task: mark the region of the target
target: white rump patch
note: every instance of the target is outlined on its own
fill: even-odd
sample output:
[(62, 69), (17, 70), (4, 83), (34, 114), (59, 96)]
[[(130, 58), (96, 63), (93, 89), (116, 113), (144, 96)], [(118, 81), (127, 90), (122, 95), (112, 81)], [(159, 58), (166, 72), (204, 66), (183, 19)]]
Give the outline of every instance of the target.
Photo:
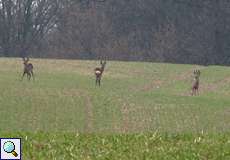
[(97, 74), (101, 74), (101, 71), (98, 70), (94, 72)]

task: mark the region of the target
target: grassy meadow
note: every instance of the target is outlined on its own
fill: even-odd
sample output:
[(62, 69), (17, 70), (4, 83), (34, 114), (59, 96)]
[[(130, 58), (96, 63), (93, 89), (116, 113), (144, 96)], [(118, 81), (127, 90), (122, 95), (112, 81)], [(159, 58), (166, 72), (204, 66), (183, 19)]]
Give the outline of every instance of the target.
[[(184, 160), (207, 160), (212, 159), (221, 160), (230, 159), (230, 67), (208, 66), (154, 63), (108, 61), (103, 75), (101, 87), (96, 87), (93, 69), (100, 66), (97, 61), (62, 60), (44, 59), (32, 59), (35, 75), (35, 81), (20, 81), (23, 67), (21, 58), (0, 58), (0, 137), (21, 137), (23, 142), (23, 160), (67, 160), (76, 160), (80, 159), (87, 160), (148, 160), (156, 159), (175, 160), (179, 159)], [(191, 85), (193, 81), (193, 69), (201, 69), (200, 88), (199, 96), (190, 96)]]

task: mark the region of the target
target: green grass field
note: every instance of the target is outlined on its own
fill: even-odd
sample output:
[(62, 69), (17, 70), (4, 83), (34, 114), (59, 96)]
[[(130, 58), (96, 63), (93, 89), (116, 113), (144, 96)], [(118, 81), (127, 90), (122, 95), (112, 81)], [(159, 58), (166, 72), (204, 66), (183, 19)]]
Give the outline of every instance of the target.
[[(80, 159), (87, 160), (140, 160), (163, 159), (172, 160), (176, 159), (187, 160), (211, 159), (224, 160), (230, 159), (230, 75), (230, 67), (210, 66), (206, 67), (193, 65), (186, 65), (151, 63), (125, 62), (108, 62), (103, 76), (101, 88), (95, 86), (95, 79), (93, 69), (100, 64), (96, 61), (53, 60), (41, 59), (32, 59), (36, 80), (30, 82), (25, 79), (20, 81), (23, 66), (21, 59), (0, 58), (0, 137), (21, 137), (23, 141), (23, 160), (63, 160), (76, 160)], [(199, 96), (190, 96), (190, 92), (194, 69), (201, 69), (201, 83)]]

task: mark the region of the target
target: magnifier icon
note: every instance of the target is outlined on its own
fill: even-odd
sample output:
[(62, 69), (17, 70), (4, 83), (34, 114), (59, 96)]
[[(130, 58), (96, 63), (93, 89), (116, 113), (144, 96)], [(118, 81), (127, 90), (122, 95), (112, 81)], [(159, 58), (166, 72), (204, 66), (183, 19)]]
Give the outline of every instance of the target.
[(3, 148), (6, 153), (10, 153), (15, 157), (19, 156), (18, 155), (15, 150), (15, 146), (13, 142), (9, 141), (8, 141), (4, 143)]

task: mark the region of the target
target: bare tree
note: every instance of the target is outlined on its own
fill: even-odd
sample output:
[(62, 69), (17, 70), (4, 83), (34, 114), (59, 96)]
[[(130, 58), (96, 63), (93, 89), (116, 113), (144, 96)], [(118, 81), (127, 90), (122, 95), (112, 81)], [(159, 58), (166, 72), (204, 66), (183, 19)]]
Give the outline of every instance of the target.
[(23, 56), (21, 57), (27, 56), (29, 50), (41, 40), (46, 34), (50, 32), (55, 25), (56, 21), (56, 16), (60, 7), (60, 3), (59, 0), (0, 0), (0, 45), (3, 49), (4, 56)]

